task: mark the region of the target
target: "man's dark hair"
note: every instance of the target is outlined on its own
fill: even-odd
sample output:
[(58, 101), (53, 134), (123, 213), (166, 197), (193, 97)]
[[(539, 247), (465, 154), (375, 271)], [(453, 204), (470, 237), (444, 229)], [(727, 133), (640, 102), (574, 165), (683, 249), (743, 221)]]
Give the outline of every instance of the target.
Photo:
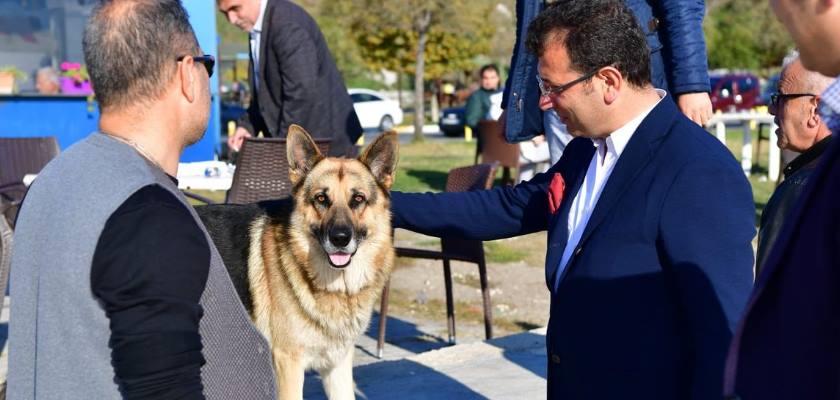
[(490, 70), (494, 71), (498, 75), (499, 75), (499, 71), (498, 67), (494, 64), (485, 64), (487, 65), (482, 66), (479, 71), (479, 77), (482, 77), (486, 71)]
[(549, 46), (563, 44), (570, 58), (571, 67), (576, 71), (585, 74), (610, 65), (619, 70), (625, 79), (635, 86), (642, 87), (651, 82), (649, 49), (643, 32), (632, 13), (621, 0), (558, 0), (549, 6), (535, 19), (529, 25), (526, 42), (528, 51), (540, 58)]
[(186, 12), (179, 0), (103, 0), (94, 9), (85, 29), (83, 41), (84, 55), (96, 97), (102, 110), (124, 107), (129, 105), (147, 103), (160, 98), (177, 68), (177, 57), (185, 55), (198, 55), (199, 47)]

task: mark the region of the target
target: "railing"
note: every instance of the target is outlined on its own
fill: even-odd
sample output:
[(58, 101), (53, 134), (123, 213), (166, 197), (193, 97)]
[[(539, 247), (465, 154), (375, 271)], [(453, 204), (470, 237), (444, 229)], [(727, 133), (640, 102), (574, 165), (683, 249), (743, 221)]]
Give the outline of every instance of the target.
[(744, 112), (740, 113), (732, 113), (716, 114), (710, 119), (706, 125), (707, 129), (712, 129), (717, 137), (726, 146), (726, 124), (741, 123), (743, 126), (743, 143), (741, 153), (741, 164), (744, 172), (747, 176), (751, 175), (753, 162), (752, 129), (755, 126), (765, 126), (769, 127), (769, 135), (768, 144), (769, 150), (768, 179), (775, 181), (779, 178), (781, 158), (780, 154), (780, 150), (777, 146), (777, 137), (776, 132), (777, 126), (774, 121), (774, 117), (768, 113), (764, 112)]

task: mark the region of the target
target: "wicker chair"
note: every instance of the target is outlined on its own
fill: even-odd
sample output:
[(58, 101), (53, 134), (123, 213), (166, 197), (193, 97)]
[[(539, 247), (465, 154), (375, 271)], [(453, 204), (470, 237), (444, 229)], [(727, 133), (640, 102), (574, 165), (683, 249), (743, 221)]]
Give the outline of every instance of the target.
[[(485, 258), (482, 241), (445, 237), (441, 239), (441, 251), (398, 247), (394, 248), (398, 257), (442, 260), (443, 266), (446, 297), (447, 319), (449, 339), (450, 344), (454, 344), (456, 339), (454, 309), (450, 261), (454, 260), (478, 264), (480, 283), (483, 301), (485, 335), (487, 339), (492, 339), (492, 311), (488, 286)], [(474, 190), (482, 190), (491, 188), (496, 169), (496, 163), (491, 164), (480, 164), (452, 169), (447, 176), (446, 192), (462, 192)], [(377, 350), (378, 357), (382, 357), (387, 316), (388, 301), (390, 282), (388, 282), (383, 291), (381, 300)]]
[[(267, 200), (283, 198), (291, 195), (291, 184), (289, 178), (286, 144), (285, 138), (247, 138), (244, 143), (238, 156), (237, 165), (232, 181), (231, 187), (227, 194), (226, 203), (237, 204), (247, 204)], [(315, 142), (322, 154), (328, 154), (330, 139), (316, 139)]]
[(13, 228), (18, 208), (28, 188), (23, 182), (24, 177), (29, 174), (38, 174), (43, 167), (59, 153), (59, 148), (55, 137), (33, 137), (31, 138), (0, 138), (0, 198), (4, 200), (3, 207), (0, 211), (5, 217), (10, 227)]
[(39, 173), (43, 167), (59, 153), (59, 148), (55, 137), (37, 137), (33, 138), (0, 138), (0, 300), (5, 296), (10, 270), (14, 225), (20, 204), (26, 194), (27, 188), (23, 181), (26, 175)]

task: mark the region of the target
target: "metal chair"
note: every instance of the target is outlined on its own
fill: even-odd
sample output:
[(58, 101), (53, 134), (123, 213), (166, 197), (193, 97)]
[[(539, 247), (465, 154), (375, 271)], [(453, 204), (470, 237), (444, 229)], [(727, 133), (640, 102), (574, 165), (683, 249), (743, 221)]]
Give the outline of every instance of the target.
[(27, 186), (23, 182), (24, 177), (29, 174), (38, 174), (47, 163), (59, 154), (59, 147), (55, 137), (34, 137), (30, 138), (0, 138), (0, 196), (5, 202), (5, 209), (0, 211), (5, 217), (10, 227), (13, 228), (18, 208), (27, 190)]
[[(394, 248), (398, 257), (442, 260), (443, 264), (446, 299), (448, 333), (450, 344), (455, 344), (456, 337), (450, 261), (453, 260), (474, 263), (478, 265), (480, 283), (483, 302), (485, 333), (486, 339), (492, 339), (492, 311), (488, 286), (485, 258), (482, 241), (448, 237), (443, 237), (441, 241), (441, 251), (398, 247)], [(452, 169), (447, 176), (446, 192), (461, 192), (488, 189), (492, 187), (497, 164), (480, 164)], [(390, 281), (383, 290), (381, 301), (377, 349), (377, 357), (382, 358), (386, 325)]]
[[(285, 138), (247, 138), (244, 142), (239, 155), (231, 186), (226, 197), (226, 203), (235, 204), (245, 204), (287, 197), (291, 195), (291, 185), (289, 178), (286, 144)], [(322, 154), (328, 154), (330, 139), (314, 139)]]

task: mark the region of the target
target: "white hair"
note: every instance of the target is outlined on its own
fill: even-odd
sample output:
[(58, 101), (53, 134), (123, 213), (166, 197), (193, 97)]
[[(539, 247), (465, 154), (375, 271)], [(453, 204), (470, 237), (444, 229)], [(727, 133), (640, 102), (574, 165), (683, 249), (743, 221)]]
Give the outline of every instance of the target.
[[(833, 78), (825, 76), (817, 72), (806, 69), (802, 67), (803, 72), (800, 79), (802, 88), (804, 91), (808, 91), (812, 93), (819, 94), (826, 90), (834, 80)], [(792, 49), (785, 57), (782, 66), (784, 71), (790, 65), (799, 59), (799, 53), (796, 49)]]
[(799, 54), (798, 50), (794, 49), (791, 49), (786, 55), (783, 60), (782, 64), (782, 68), (785, 68), (798, 59), (799, 59)]
[(42, 67), (37, 70), (36, 76), (43, 76), (48, 79), (52, 82), (58, 85), (60, 83), (59, 76), (57, 72), (54, 68), (50, 67)]

